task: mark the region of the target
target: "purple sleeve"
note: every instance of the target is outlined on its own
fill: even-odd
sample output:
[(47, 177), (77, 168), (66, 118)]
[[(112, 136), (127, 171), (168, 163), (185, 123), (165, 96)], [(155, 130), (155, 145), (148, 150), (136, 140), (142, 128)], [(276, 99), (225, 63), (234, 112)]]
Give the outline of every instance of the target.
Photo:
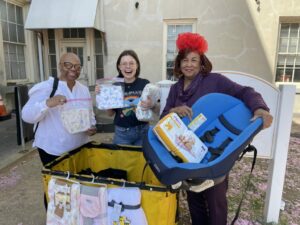
[(160, 118), (161, 118), (168, 114), (170, 109), (174, 108), (175, 106), (176, 96), (176, 92), (177, 94), (176, 89), (177, 83), (176, 83), (172, 85), (169, 92), (166, 102), (166, 104), (161, 115), (160, 114)]
[(269, 109), (262, 97), (260, 93), (256, 92), (252, 87), (244, 86), (241, 85), (235, 82), (224, 76), (222, 76), (222, 79), (218, 79), (219, 87), (223, 87), (221, 88), (221, 92), (228, 94), (237, 98), (241, 100), (249, 107), (252, 112), (260, 108), (269, 111)]

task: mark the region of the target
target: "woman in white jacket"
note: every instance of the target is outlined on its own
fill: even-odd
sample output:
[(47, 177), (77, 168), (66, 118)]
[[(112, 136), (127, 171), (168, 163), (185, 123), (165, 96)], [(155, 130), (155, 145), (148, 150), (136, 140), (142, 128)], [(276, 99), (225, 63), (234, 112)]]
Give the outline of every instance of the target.
[(73, 53), (67, 53), (61, 56), (59, 65), (60, 71), (60, 75), (57, 88), (53, 97), (49, 97), (53, 89), (54, 78), (52, 76), (46, 81), (37, 84), (29, 90), (29, 99), (22, 110), (22, 118), (25, 122), (32, 123), (36, 125), (39, 124), (35, 134), (35, 138), (33, 143), (33, 147), (37, 147), (40, 155), (41, 160), (44, 165), (52, 161), (64, 153), (80, 146), (88, 142), (88, 136), (92, 135), (96, 133), (94, 113), (91, 113), (91, 118), (90, 118), (92, 126), (84, 132), (72, 134), (65, 129), (60, 118), (60, 106), (64, 104), (69, 100), (74, 99), (90, 99), (91, 97), (88, 88), (76, 80), (80, 74), (81, 65), (79, 57)]

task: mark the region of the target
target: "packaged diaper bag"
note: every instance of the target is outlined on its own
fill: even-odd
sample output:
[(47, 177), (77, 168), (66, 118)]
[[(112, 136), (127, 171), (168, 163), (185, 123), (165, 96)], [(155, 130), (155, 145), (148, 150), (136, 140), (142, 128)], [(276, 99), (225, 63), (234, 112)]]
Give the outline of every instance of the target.
[(165, 147), (167, 149), (174, 155), (179, 157), (183, 162), (187, 162), (200, 163), (204, 157), (208, 150), (207, 146), (199, 139), (193, 131), (188, 128), (176, 113), (170, 113), (163, 118), (154, 126), (153, 131), (161, 142)]

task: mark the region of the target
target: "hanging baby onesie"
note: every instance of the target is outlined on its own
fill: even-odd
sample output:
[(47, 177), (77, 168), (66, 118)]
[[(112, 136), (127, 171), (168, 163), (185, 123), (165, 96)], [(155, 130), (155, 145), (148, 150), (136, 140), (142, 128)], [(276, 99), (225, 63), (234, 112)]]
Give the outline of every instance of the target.
[(80, 198), (80, 214), (79, 225), (107, 225), (107, 188), (105, 187), (96, 187), (81, 185)]
[(66, 180), (60, 179), (51, 178), (48, 185), (48, 191), (49, 199), (47, 213), (47, 225), (77, 225), (78, 223), (79, 207), (80, 185), (79, 183), (73, 183)]
[(144, 212), (141, 206), (141, 194), (140, 189), (136, 188), (108, 188), (108, 221), (109, 221), (108, 225), (148, 225), (147, 220)]

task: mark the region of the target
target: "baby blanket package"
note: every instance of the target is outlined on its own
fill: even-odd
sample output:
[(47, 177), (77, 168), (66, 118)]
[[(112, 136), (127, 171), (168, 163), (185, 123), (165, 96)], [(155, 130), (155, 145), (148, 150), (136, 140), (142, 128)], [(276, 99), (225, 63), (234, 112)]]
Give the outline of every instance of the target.
[(96, 98), (97, 108), (103, 110), (107, 109), (122, 108), (124, 107), (124, 79), (122, 78), (105, 78), (97, 80), (97, 84), (100, 86), (100, 90), (99, 94), (96, 95)]
[[(160, 90), (158, 86), (154, 84), (148, 83), (144, 88), (140, 99), (144, 101), (147, 100), (148, 96), (152, 99), (151, 100), (153, 103), (154, 105), (160, 98)], [(136, 109), (136, 116), (138, 120), (143, 121), (149, 121), (154, 120), (154, 114), (153, 110), (149, 109), (147, 110), (143, 110), (143, 108), (141, 106), (141, 102), (139, 102)]]
[(91, 126), (91, 125), (92, 103), (92, 102), (93, 101), (89, 98), (85, 99), (69, 99), (61, 108), (61, 118), (63, 125), (68, 132), (72, 134), (87, 131)]
[(196, 136), (194, 132), (188, 129), (188, 128), (176, 113), (170, 113), (161, 119), (158, 123), (153, 129), (155, 134), (167, 149), (173, 154), (181, 158), (185, 162), (200, 163), (204, 157), (208, 150), (207, 146)]

